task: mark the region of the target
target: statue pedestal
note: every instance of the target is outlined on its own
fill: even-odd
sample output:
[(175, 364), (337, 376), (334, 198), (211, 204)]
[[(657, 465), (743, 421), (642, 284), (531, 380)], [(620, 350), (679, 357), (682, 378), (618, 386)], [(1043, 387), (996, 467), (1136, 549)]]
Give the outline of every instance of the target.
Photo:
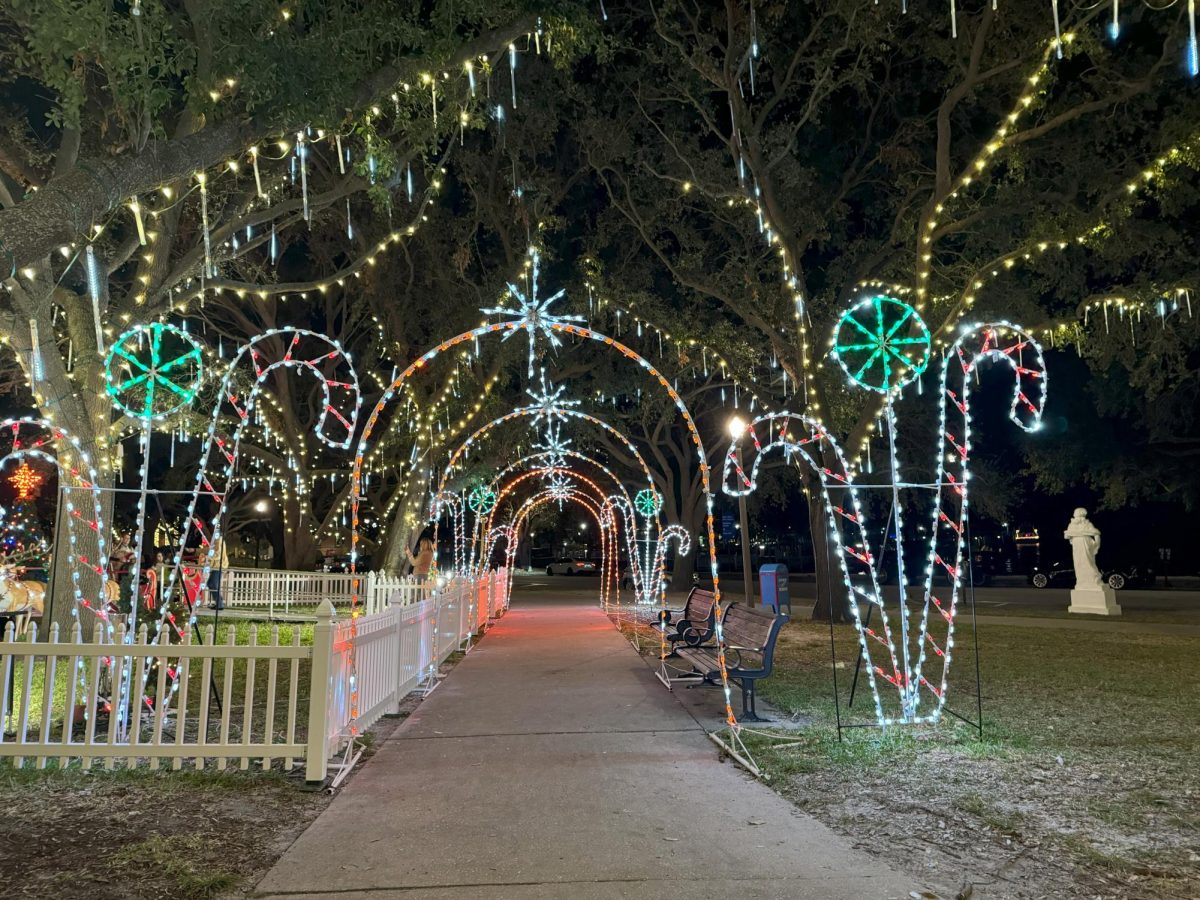
[(1069, 613), (1100, 615), (1121, 615), (1122, 611), (1116, 600), (1116, 593), (1111, 587), (1104, 586), (1070, 590), (1070, 598)]

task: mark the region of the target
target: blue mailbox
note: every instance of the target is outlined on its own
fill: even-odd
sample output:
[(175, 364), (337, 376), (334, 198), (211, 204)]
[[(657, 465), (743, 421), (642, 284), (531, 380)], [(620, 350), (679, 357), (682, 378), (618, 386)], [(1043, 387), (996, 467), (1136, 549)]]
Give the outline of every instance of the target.
[(760, 593), (764, 607), (772, 609), (776, 614), (781, 614), (786, 606), (786, 614), (790, 616), (791, 610), (787, 567), (782, 564), (767, 564), (761, 566), (759, 571), (760, 579)]

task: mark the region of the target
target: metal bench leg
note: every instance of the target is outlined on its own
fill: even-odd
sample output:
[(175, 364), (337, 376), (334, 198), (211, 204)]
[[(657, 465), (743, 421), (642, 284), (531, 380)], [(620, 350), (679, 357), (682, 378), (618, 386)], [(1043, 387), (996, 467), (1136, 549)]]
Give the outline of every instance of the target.
[[(752, 722), (766, 722), (771, 720), (762, 719), (758, 716), (756, 710), (756, 679), (742, 679), (740, 682), (742, 693), (742, 703), (743, 711), (742, 720)], [(747, 688), (747, 680), (750, 684)]]

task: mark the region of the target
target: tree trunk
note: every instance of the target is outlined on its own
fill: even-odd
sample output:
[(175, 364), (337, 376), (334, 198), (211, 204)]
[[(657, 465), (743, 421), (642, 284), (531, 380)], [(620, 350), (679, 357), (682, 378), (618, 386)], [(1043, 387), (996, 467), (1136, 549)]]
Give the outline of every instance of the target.
[(690, 590), (693, 584), (693, 577), (699, 565), (702, 579), (708, 574), (708, 566), (699, 563), (700, 551), (700, 539), (706, 532), (704, 518), (705, 500), (701, 491), (698, 497), (689, 498), (684, 507), (690, 511), (682, 523), (692, 536), (692, 544), (690, 552), (686, 555), (681, 554), (677, 545), (674, 550), (674, 559), (673, 572), (669, 588), (673, 592)]
[[(33, 278), (11, 283), (11, 311), (0, 315), (0, 324), (28, 380), (41, 415), (79, 441), (79, 450), (86, 454), (97, 472), (94, 480), (85, 466), (59, 479), (60, 502), (54, 528), (53, 557), (51, 562), (42, 634), (48, 634), (51, 623), (59, 624), (61, 638), (66, 639), (74, 622), (76, 580), (69, 561), (68, 502), (74, 507), (78, 585), (83, 597), (98, 606), (103, 603), (100, 574), (95, 571), (101, 557), (98, 538), (102, 535), (111, 551), (114, 501), (113, 472), (109, 462), (115, 448), (110, 445), (111, 404), (104, 388), (104, 367), (97, 348), (90, 306), (77, 296), (58, 288), (40, 273)], [(66, 330), (74, 349), (74, 368), (69, 379), (66, 361), (56, 347), (51, 311), (56, 297), (67, 311)], [(94, 481), (101, 489), (102, 528), (94, 529), (89, 526), (95, 516), (91, 491), (78, 487), (83, 481)], [(42, 377), (34, 379), (30, 320), (37, 321)], [(60, 465), (70, 468), (75, 451), (65, 442), (58, 442)], [(84, 634), (90, 634), (93, 621), (83, 620)]]
[(834, 622), (847, 622), (852, 620), (848, 605), (850, 601), (838, 564), (831, 554), (836, 551), (829, 539), (828, 516), (819, 482), (810, 476), (806, 476), (808, 519), (813, 550), (816, 597), (811, 617), (815, 621), (829, 622), (831, 614)]

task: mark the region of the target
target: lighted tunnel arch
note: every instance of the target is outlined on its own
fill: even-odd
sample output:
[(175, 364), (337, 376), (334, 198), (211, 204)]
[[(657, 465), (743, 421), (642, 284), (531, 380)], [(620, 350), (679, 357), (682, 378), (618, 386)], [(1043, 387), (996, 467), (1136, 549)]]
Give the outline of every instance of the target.
[[(489, 484), (489, 490), (496, 492), (496, 488), (504, 478), (521, 468), (529, 465), (535, 460), (558, 456), (575, 458), (595, 467), (611, 480), (631, 511), (634, 506), (627, 488), (618, 476), (604, 464), (592, 457), (579, 451), (565, 449), (560, 451), (541, 451), (526, 455), (511, 463), (498, 473)], [(497, 502), (487, 516), (486, 528), (490, 529), (499, 508), (499, 494), (497, 494)], [(545, 471), (547, 467), (535, 467), (539, 471)], [(480, 558), (486, 561), (486, 556)]]
[(615, 589), (619, 601), (619, 587), (614, 576), (619, 573), (619, 555), (616, 550), (618, 539), (614, 520), (604, 515), (604, 500), (573, 488), (567, 495), (558, 495), (549, 490), (543, 490), (525, 499), (506, 527), (509, 531), (507, 553), (509, 576), (511, 580), (516, 547), (520, 539), (521, 530), (529, 516), (537, 509), (552, 502), (574, 502), (588, 510), (595, 520), (602, 544), (601, 549), (602, 566), (601, 577), (601, 594), (604, 607), (608, 611), (610, 589)]
[[(487, 530), (490, 534), (491, 523), (504, 498), (525, 482), (535, 477), (543, 477), (549, 472), (554, 472), (579, 481), (594, 491), (599, 501), (602, 515), (606, 510), (614, 510), (619, 503), (623, 508), (627, 550), (634, 575), (635, 587), (639, 597), (643, 597), (641, 569), (642, 562), (636, 545), (637, 527), (632, 506), (627, 499), (618, 495), (606, 495), (600, 485), (588, 477), (569, 468), (557, 467), (550, 469), (535, 469), (522, 473), (505, 484), (497, 495), (497, 500), (487, 520)], [(602, 525), (616, 530), (617, 520), (614, 514), (606, 516), (606, 522)], [(616, 578), (619, 574), (619, 554), (613, 571), (602, 576)], [(604, 595), (607, 596), (607, 580)]]
[[(480, 326), (443, 341), (412, 362), (392, 380), (367, 418), (354, 455), (351, 483), (351, 571), (357, 573), (363, 460), (381, 414), (409, 378), (445, 351), (488, 335), (511, 336), (521, 331), (528, 331), (531, 342), (539, 330), (555, 339), (560, 335), (569, 335), (601, 344), (614, 350), (646, 371), (668, 395), (682, 417), (696, 450), (706, 504), (706, 533), (717, 620), (715, 630), (717, 653), (727, 723), (734, 739), (740, 743), (738, 723), (734, 714), (726, 664), (724, 635), (721, 620), (722, 609), (718, 559), (716, 553), (715, 516), (710, 467), (703, 441), (686, 404), (667, 378), (646, 358), (620, 341), (584, 326), (572, 324), (543, 312), (536, 315)], [(356, 635), (361, 583), (356, 577), (352, 582), (351, 638)], [(351, 731), (356, 731), (353, 720), (358, 718), (358, 692), (355, 686), (350, 695)], [(670, 688), (670, 678), (663, 663), (657, 676)]]

